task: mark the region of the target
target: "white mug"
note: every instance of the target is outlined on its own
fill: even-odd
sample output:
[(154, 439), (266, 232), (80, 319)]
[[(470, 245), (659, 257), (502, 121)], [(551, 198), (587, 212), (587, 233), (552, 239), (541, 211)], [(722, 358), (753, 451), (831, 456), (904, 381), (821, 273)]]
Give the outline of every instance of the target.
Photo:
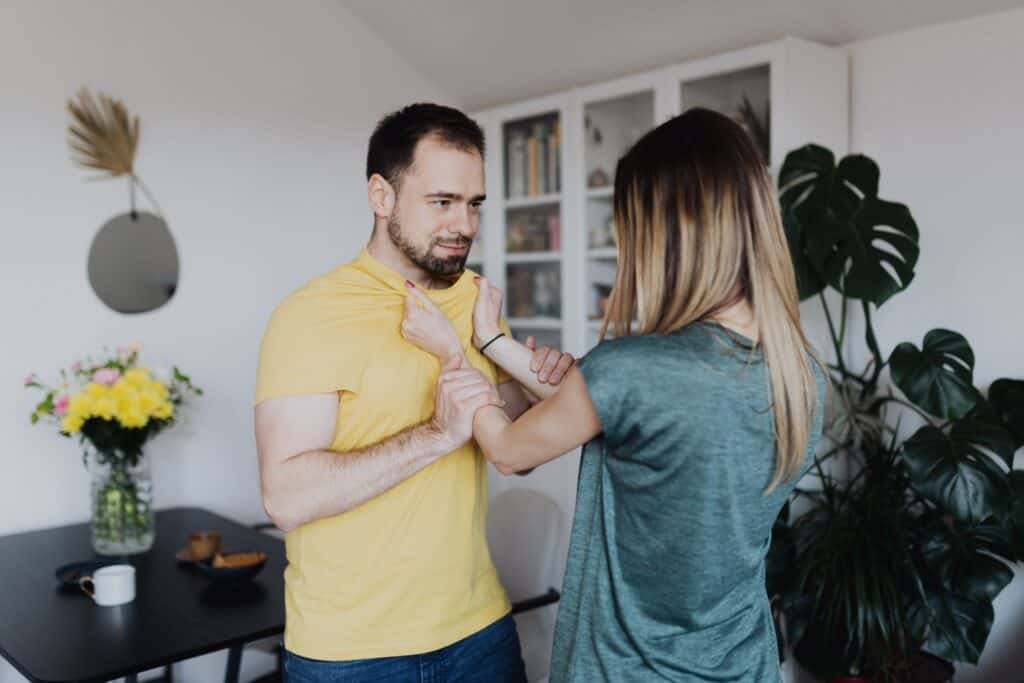
[[(99, 606), (112, 606), (132, 602), (136, 596), (135, 568), (128, 564), (120, 564), (106, 566), (98, 569), (90, 576), (82, 577), (79, 581), (80, 586)], [(91, 590), (86, 584), (92, 584)]]

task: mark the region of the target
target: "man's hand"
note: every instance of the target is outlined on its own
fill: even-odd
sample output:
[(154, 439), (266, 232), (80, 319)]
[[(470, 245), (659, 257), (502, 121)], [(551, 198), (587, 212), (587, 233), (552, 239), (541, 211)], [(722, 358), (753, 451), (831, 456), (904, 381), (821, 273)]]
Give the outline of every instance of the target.
[(442, 369), (437, 381), (435, 391), (435, 411), (431, 423), (433, 428), (449, 440), (452, 450), (459, 448), (472, 438), (474, 416), (479, 409), (487, 405), (504, 406), (504, 402), (498, 394), (497, 389), (477, 370), (463, 366), (462, 357), (453, 357)]
[(525, 346), (533, 352), (530, 364), (530, 370), (536, 374), (539, 382), (555, 386), (561, 383), (569, 369), (573, 366), (575, 359), (571, 354), (562, 352), (548, 347), (535, 348), (535, 340), (533, 336), (529, 336), (526, 341)]

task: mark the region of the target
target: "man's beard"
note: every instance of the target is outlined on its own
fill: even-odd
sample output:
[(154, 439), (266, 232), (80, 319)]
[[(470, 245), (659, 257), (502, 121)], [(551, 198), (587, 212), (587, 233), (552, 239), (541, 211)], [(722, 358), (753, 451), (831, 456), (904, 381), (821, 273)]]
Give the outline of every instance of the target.
[(387, 229), (389, 237), (394, 245), (414, 264), (433, 276), (447, 276), (459, 273), (464, 270), (469, 251), (472, 241), (464, 238), (448, 243), (454, 246), (466, 246), (466, 252), (461, 255), (454, 255), (446, 257), (438, 257), (432, 254), (433, 247), (440, 242), (433, 239), (423, 250), (419, 249), (404, 236), (397, 218), (393, 216), (389, 221)]

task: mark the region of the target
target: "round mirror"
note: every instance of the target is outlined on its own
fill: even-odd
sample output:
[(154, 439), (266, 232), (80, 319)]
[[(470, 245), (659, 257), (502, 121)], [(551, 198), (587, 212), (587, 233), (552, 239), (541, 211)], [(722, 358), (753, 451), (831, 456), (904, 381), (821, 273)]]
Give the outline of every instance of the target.
[(147, 212), (117, 215), (102, 226), (93, 241), (88, 258), (88, 273), (90, 284), (97, 295), (109, 308), (121, 313), (142, 313), (159, 308), (173, 297), (178, 284), (179, 264), (177, 252), (173, 237), (162, 218)]

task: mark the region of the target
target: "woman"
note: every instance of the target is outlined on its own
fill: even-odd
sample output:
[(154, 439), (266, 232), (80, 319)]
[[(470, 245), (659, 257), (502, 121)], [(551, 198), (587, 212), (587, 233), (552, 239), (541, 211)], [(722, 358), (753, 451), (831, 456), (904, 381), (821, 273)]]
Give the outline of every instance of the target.
[[(555, 637), (551, 681), (780, 681), (776, 642), (765, 585), (765, 561), (773, 522), (807, 463), (820, 435), (825, 376), (801, 330), (794, 273), (770, 178), (756, 149), (738, 125), (718, 113), (695, 108), (649, 132), (618, 162), (614, 200), (618, 269), (601, 340), (556, 390), (537, 383), (529, 369), (530, 351), (499, 331), (500, 294), (480, 279), (473, 338), (478, 349), (545, 398), (513, 423), (493, 405), (476, 412), (473, 435), (488, 459), (505, 474), (533, 468), (584, 444), (571, 542)], [(408, 339), (442, 356), (446, 370), (438, 381), (458, 381), (459, 350), (440, 312), (411, 306), (404, 328)]]

